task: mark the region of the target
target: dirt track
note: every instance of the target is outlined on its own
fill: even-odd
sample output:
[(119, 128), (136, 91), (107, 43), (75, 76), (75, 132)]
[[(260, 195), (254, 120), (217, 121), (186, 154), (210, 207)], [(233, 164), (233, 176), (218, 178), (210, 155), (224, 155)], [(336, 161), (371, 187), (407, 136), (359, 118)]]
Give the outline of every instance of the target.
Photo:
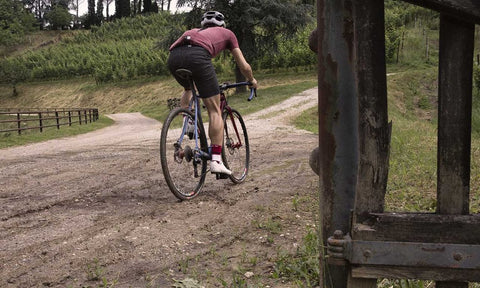
[(204, 189), (193, 201), (178, 202), (165, 184), (159, 162), (158, 147), (161, 124), (137, 113), (110, 115), (117, 122), (113, 126), (80, 136), (20, 147), (0, 150), (0, 287), (99, 287), (103, 281), (115, 283), (115, 287), (171, 287), (174, 279), (195, 278), (205, 287), (222, 287), (219, 278), (229, 282), (234, 271), (254, 272), (248, 282), (255, 287), (261, 283), (273, 287), (292, 287), (270, 277), (275, 258), (279, 250), (293, 251), (314, 221), (317, 178), (308, 166), (309, 153), (317, 144), (317, 136), (305, 131), (295, 130), (288, 121), (306, 108), (316, 105), (317, 89), (312, 89), (291, 98), (284, 103), (245, 118), (251, 147), (251, 169), (247, 181), (240, 185), (234, 185), (228, 180), (217, 181), (214, 176), (208, 175)]

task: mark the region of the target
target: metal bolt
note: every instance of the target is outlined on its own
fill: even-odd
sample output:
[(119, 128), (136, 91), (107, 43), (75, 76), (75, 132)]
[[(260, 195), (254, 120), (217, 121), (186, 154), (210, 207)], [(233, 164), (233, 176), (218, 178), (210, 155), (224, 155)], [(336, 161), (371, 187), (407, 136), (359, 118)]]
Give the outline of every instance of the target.
[(461, 259), (463, 258), (461, 253), (454, 253), (453, 256), (454, 260), (459, 261), (463, 260)]
[(335, 239), (341, 239), (345, 238), (343, 236), (343, 232), (340, 230), (335, 230), (334, 233), (334, 235), (333, 235)]
[(364, 257), (368, 258), (372, 256), (372, 254), (371, 250), (368, 249), (363, 251), (365, 252), (363, 253)]

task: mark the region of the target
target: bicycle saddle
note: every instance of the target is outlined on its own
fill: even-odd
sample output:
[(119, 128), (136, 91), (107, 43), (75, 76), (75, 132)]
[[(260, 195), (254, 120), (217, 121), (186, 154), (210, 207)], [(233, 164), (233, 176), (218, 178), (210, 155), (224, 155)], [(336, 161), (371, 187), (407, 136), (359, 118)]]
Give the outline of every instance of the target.
[(192, 75), (192, 72), (190, 70), (184, 69), (177, 69), (175, 72), (180, 78), (185, 79), (190, 79)]

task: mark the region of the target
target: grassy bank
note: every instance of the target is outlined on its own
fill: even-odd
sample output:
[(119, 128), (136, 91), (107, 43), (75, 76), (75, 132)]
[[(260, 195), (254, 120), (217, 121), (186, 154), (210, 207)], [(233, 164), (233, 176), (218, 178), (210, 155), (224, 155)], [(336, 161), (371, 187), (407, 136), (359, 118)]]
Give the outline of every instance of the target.
[[(389, 119), (393, 124), (391, 140), (390, 167), (386, 199), (386, 211), (413, 211), (434, 212), (436, 208), (436, 201), (437, 129), (437, 86), (436, 81), (437, 69), (432, 67), (409, 70), (399, 70), (387, 78), (388, 84), (388, 101)], [(474, 123), (472, 136), (471, 205), (471, 212), (476, 213), (480, 212), (480, 152), (480, 135), (477, 131), (480, 127)], [(295, 125), (318, 134), (318, 114), (316, 108), (304, 112), (300, 117), (296, 119)], [(474, 111), (480, 104), (480, 95), (476, 95), (474, 103)]]

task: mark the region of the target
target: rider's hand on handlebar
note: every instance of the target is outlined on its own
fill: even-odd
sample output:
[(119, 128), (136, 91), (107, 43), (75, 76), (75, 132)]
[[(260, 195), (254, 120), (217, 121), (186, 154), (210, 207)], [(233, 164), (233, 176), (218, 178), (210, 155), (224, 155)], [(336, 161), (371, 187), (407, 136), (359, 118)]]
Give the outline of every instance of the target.
[(248, 86), (251, 88), (252, 88), (256, 89), (258, 85), (257, 81), (254, 77), (253, 79), (254, 80), (248, 81), (252, 84)]

